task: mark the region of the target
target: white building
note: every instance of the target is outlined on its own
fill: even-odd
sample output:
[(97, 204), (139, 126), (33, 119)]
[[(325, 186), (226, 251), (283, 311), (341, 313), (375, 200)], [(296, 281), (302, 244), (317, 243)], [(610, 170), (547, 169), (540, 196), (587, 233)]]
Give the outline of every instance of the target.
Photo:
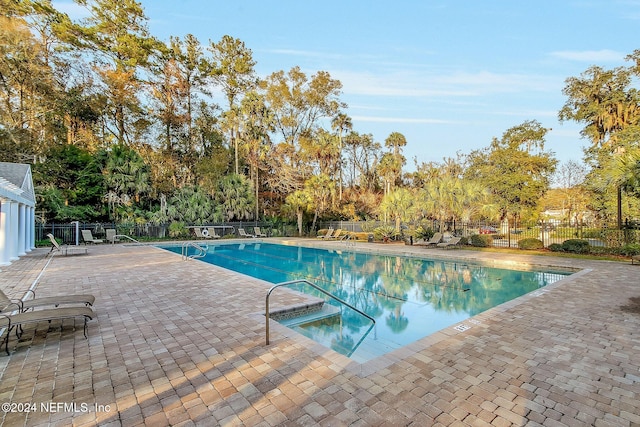
[(35, 248), (35, 196), (30, 165), (0, 162), (0, 266), (9, 264)]

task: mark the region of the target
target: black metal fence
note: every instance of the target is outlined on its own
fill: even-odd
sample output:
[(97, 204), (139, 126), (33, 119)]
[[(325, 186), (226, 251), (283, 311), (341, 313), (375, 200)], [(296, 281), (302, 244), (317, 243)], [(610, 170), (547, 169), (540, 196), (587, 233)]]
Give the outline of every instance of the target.
[[(619, 229), (614, 226), (592, 226), (571, 224), (554, 221), (543, 221), (532, 223), (488, 223), (484, 222), (464, 223), (440, 223), (436, 221), (422, 222), (419, 226), (435, 231), (442, 231), (458, 236), (469, 237), (475, 234), (491, 236), (493, 247), (518, 247), (521, 240), (531, 238), (540, 240), (545, 247), (555, 243), (561, 243), (569, 239), (578, 239), (587, 240), (592, 247), (619, 248), (629, 244), (640, 244), (640, 230), (635, 225)], [(144, 224), (128, 224), (96, 223), (36, 224), (35, 231), (36, 240), (47, 240), (46, 234), (51, 233), (57, 238), (68, 244), (83, 243), (80, 230), (90, 230), (95, 238), (105, 239), (107, 229), (115, 229), (117, 234), (126, 235), (137, 240), (157, 240), (175, 238), (195, 238), (194, 227), (213, 227), (222, 238), (238, 237), (238, 229), (243, 228), (250, 234), (254, 234), (254, 227), (260, 227), (260, 231), (268, 236), (282, 237), (298, 235), (296, 225), (291, 223), (252, 222), (229, 222), (194, 226), (190, 225), (181, 227), (178, 234), (167, 224), (156, 225), (148, 223)], [(349, 232), (372, 232), (376, 228), (384, 225), (391, 226), (392, 224), (379, 221), (332, 221), (318, 223), (318, 229), (334, 228)], [(402, 234), (405, 236), (414, 235), (417, 225), (402, 225)]]
[[(636, 225), (627, 225), (619, 230), (616, 225), (596, 225), (574, 224), (568, 222), (552, 221), (542, 221), (514, 224), (506, 221), (494, 223), (488, 222), (455, 222), (423, 221), (418, 224), (402, 225), (402, 235), (411, 235), (420, 226), (433, 232), (443, 231), (457, 236), (468, 237), (475, 235), (487, 235), (492, 237), (492, 244), (496, 247), (518, 247), (521, 240), (531, 238), (540, 240), (546, 248), (553, 243), (561, 244), (568, 239), (580, 239), (588, 241), (592, 247), (618, 248), (630, 244), (640, 244), (640, 228)], [(328, 221), (319, 223), (319, 229), (333, 228), (353, 232), (371, 232), (376, 228), (382, 226), (392, 226), (393, 224), (380, 221)]]
[(170, 225), (166, 224), (155, 225), (150, 223), (140, 224), (88, 223), (77, 222), (67, 223), (48, 223), (35, 225), (35, 241), (46, 241), (49, 233), (53, 234), (56, 238), (67, 244), (79, 244), (84, 243), (81, 234), (81, 230), (90, 230), (93, 236), (98, 239), (106, 239), (106, 229), (115, 229), (117, 235), (125, 235), (139, 241), (168, 239), (173, 238), (196, 238), (193, 227), (210, 227), (215, 229), (216, 233), (223, 238), (238, 237), (238, 228), (244, 228), (248, 234), (254, 234), (254, 227), (260, 227), (260, 231), (268, 236), (282, 236), (293, 235), (294, 226), (286, 224), (277, 224), (251, 221), (253, 222), (232, 222), (198, 225), (189, 225), (181, 227), (181, 230), (172, 229)]

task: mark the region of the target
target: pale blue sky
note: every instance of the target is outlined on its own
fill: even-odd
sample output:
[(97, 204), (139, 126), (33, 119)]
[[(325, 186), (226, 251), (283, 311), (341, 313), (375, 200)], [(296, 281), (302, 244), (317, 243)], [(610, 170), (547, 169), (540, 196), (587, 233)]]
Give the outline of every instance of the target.
[[(352, 118), (354, 131), (372, 134), (381, 144), (391, 132), (401, 132), (407, 139), (407, 169), (413, 169), (413, 157), (419, 162), (436, 161), (490, 145), (492, 137), (500, 137), (504, 131), (527, 120), (537, 120), (552, 129), (547, 136), (547, 147), (561, 161), (581, 159), (585, 141), (579, 137), (580, 124), (558, 122), (557, 113), (566, 100), (562, 93), (566, 78), (579, 75), (592, 65), (610, 68), (627, 64), (623, 58), (640, 47), (638, 32), (640, 21), (640, 0), (573, 0), (501, 1), (445, 0), (425, 1), (329, 0), (319, 2), (299, 0), (264, 1), (142, 0), (151, 33), (162, 40), (191, 33), (205, 46), (227, 34), (242, 40), (253, 53), (260, 77), (298, 65), (309, 76), (322, 69), (343, 83), (342, 100), (349, 105), (345, 112)], [(55, 1), (54, 6), (78, 17), (69, 3)]]

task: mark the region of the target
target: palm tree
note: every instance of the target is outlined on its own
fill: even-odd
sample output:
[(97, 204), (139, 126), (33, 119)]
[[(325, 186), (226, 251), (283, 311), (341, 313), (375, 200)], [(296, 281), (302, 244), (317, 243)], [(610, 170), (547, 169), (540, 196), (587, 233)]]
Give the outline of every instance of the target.
[(238, 175), (232, 174), (226, 176), (220, 181), (217, 194), (218, 210), (227, 221), (235, 219), (239, 220), (251, 218), (255, 201), (251, 182), (244, 175)]
[(342, 201), (343, 179), (342, 155), (343, 143), (343, 131), (348, 131), (352, 130), (352, 122), (350, 117), (343, 113), (339, 113), (338, 115), (334, 117), (331, 123), (333, 129), (338, 131), (339, 145), (339, 158), (338, 162), (339, 174), (339, 201)]
[(439, 222), (441, 232), (445, 231), (444, 224), (453, 217), (456, 207), (455, 190), (456, 184), (458, 180), (451, 177), (443, 177), (439, 179), (430, 181), (426, 183), (422, 191), (422, 205), (426, 215), (436, 218)]
[(305, 190), (310, 196), (314, 209), (314, 218), (312, 224), (312, 229), (314, 228), (319, 215), (327, 210), (331, 200), (335, 198), (335, 184), (330, 177), (324, 174), (312, 176), (305, 184)]
[(380, 207), (381, 211), (395, 220), (395, 229), (396, 233), (400, 233), (401, 222), (409, 219), (412, 215), (414, 197), (410, 191), (404, 188), (400, 188), (383, 197)]
[(287, 196), (285, 203), (285, 207), (296, 213), (297, 220), (298, 232), (302, 236), (303, 219), (303, 215), (305, 211), (309, 209), (309, 207), (312, 203), (311, 198), (307, 192), (302, 190), (297, 190)]
[(168, 202), (167, 215), (172, 219), (190, 224), (204, 224), (208, 222), (215, 221), (219, 219), (214, 209), (214, 205), (213, 200), (210, 195), (198, 187), (188, 186), (178, 190)]
[(320, 128), (313, 137), (302, 137), (300, 140), (301, 147), (310, 158), (318, 162), (319, 173), (329, 176), (333, 176), (336, 166), (339, 162), (339, 158), (340, 154), (338, 140), (336, 136)]
[(150, 168), (136, 151), (122, 144), (114, 145), (108, 156), (104, 170), (105, 182), (107, 185), (107, 198), (112, 201), (116, 195), (120, 200), (129, 199), (133, 199), (136, 203), (140, 203), (140, 196), (151, 192), (151, 173)]

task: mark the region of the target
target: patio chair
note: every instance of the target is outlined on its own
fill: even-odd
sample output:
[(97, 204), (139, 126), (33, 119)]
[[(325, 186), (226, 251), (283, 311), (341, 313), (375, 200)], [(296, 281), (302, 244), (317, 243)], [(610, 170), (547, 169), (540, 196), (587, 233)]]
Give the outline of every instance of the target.
[(52, 244), (51, 251), (50, 249), (49, 254), (56, 251), (66, 256), (71, 252), (75, 252), (87, 254), (88, 250), (86, 246), (80, 246), (60, 245), (55, 238), (50, 232), (47, 236), (50, 240)]
[(221, 236), (217, 234), (214, 227), (209, 227), (204, 230), (206, 230), (209, 237), (210, 238), (216, 239), (220, 239), (221, 237)]
[(258, 226), (254, 227), (254, 232), (256, 237), (268, 237), (267, 234), (262, 233), (260, 227), (256, 227)]
[(197, 238), (203, 239), (203, 238), (207, 239), (211, 238), (207, 229), (206, 228), (194, 227), (193, 229), (195, 234)]
[(341, 232), (342, 234), (342, 229), (336, 229), (331, 236), (327, 237), (324, 238), (329, 239), (339, 239), (340, 237)]
[(328, 239), (332, 237), (334, 230), (333, 228), (329, 228), (325, 234), (323, 235), (317, 236), (317, 238), (324, 239)]
[(83, 240), (85, 244), (89, 243), (94, 244), (102, 243), (105, 242), (101, 239), (97, 239), (93, 237), (91, 230), (81, 230)]
[(449, 240), (450, 241), (439, 243), (435, 246), (447, 249), (457, 247), (460, 245), (461, 237), (454, 237)]
[(87, 306), (92, 306), (96, 298), (92, 295), (73, 294), (45, 297), (36, 297), (35, 291), (31, 290), (27, 291), (33, 294), (32, 299), (24, 300), (12, 300), (0, 289), (0, 312), (4, 312), (18, 310), (21, 312), (25, 312), (31, 309), (38, 307), (53, 306), (57, 307), (60, 305), (75, 304)]
[(238, 233), (241, 237), (250, 238), (254, 238), (255, 236), (251, 234), (247, 234), (244, 228), (238, 228)]
[(65, 307), (63, 308), (55, 308), (25, 312), (9, 315), (4, 313), (0, 313), (0, 328), (6, 327), (6, 335), (3, 342), (0, 345), (5, 344), (5, 349), (8, 356), (10, 354), (8, 348), (10, 333), (15, 328), (17, 337), (20, 338), (22, 331), (22, 325), (29, 323), (35, 323), (47, 321), (49, 323), (55, 320), (61, 320), (80, 317), (84, 318), (84, 335), (87, 339), (87, 321), (93, 318), (95, 314), (93, 310), (89, 307)]
[(414, 245), (421, 246), (425, 246), (429, 247), (437, 245), (437, 244), (442, 242), (443, 234), (439, 232), (433, 235), (431, 239), (427, 240), (417, 241), (419, 242), (414, 243)]
[(105, 229), (106, 237), (107, 242), (114, 244), (120, 241), (119, 237), (117, 236), (116, 231), (115, 229)]

